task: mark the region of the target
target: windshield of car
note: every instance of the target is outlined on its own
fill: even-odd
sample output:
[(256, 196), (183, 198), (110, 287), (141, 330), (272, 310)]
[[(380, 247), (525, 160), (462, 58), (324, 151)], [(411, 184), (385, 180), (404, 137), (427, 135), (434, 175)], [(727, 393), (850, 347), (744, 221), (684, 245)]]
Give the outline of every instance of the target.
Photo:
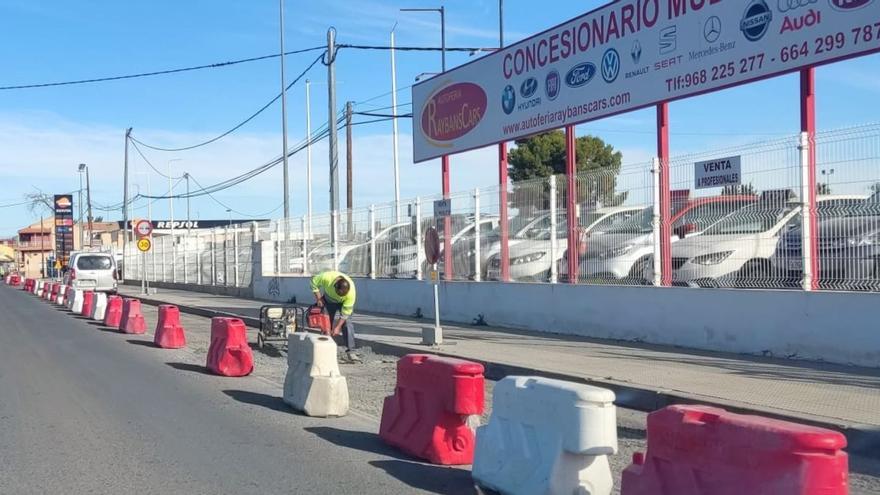
[(798, 206), (795, 202), (783, 204), (775, 201), (767, 201), (754, 204), (741, 209), (729, 215), (707, 229), (704, 234), (709, 235), (755, 234), (764, 232), (773, 228), (789, 213)]
[(111, 258), (104, 256), (80, 256), (77, 260), (77, 268), (81, 270), (105, 270), (112, 269), (112, 263)]
[(649, 233), (653, 231), (653, 207), (648, 207), (631, 217), (627, 220), (604, 230), (605, 234), (624, 233), (632, 234), (637, 233)]

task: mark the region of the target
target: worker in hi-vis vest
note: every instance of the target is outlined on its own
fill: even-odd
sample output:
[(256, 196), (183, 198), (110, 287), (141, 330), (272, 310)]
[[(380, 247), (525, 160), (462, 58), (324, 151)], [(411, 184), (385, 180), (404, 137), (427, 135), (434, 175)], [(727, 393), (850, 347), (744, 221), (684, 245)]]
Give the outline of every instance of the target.
[[(330, 335), (334, 337), (342, 335), (347, 351), (347, 357), (351, 360), (356, 361), (360, 359), (353, 352), (356, 347), (354, 329), (351, 320), (356, 299), (356, 291), (354, 283), (350, 277), (338, 271), (325, 271), (314, 276), (311, 280), (311, 288), (315, 296), (317, 305), (326, 309), (331, 321)], [(336, 313), (341, 314), (337, 322)]]

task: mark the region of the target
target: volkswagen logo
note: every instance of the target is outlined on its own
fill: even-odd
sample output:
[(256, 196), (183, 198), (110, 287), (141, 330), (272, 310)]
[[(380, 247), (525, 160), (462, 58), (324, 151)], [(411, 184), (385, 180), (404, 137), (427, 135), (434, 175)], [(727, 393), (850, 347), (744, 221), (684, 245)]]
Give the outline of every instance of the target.
[(714, 43), (720, 38), (721, 32), (721, 19), (717, 16), (710, 16), (707, 20), (704, 26), (703, 34), (705, 40), (709, 43)]
[(504, 89), (502, 95), (502, 108), (504, 112), (508, 115), (512, 113), (515, 107), (516, 101), (516, 93), (514, 87), (511, 85), (507, 85)]
[(602, 77), (607, 83), (611, 83), (615, 81), (619, 74), (620, 68), (620, 58), (618, 53), (614, 48), (610, 48), (604, 52), (602, 60)]
[(753, 0), (746, 9), (740, 25), (740, 29), (748, 41), (757, 41), (763, 38), (769, 28), (772, 18), (772, 11), (764, 0)]

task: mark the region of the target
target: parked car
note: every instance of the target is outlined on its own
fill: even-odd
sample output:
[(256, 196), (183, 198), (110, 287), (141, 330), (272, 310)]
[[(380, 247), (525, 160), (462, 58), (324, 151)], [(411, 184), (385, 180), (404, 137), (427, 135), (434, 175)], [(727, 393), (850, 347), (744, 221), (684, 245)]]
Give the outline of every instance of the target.
[[(598, 279), (609, 281), (642, 284), (650, 282), (653, 278), (653, 259), (654, 249), (653, 222), (654, 210), (652, 206), (643, 210), (628, 222), (607, 230), (603, 235), (590, 237), (580, 246), (579, 261), (580, 280)], [(750, 195), (722, 195), (702, 198), (684, 199), (673, 203), (671, 222), (674, 242), (701, 234), (708, 227), (731, 213), (757, 202), (759, 197)], [(559, 269), (560, 277), (564, 279), (568, 277), (568, 261), (566, 252), (561, 259)]]
[[(880, 196), (876, 195), (868, 200), (859, 197), (822, 202), (818, 206), (818, 251), (815, 255), (819, 262), (818, 282), (820, 287), (832, 289), (857, 289), (880, 290)], [(780, 278), (784, 287), (800, 287), (803, 277), (802, 236), (800, 213), (791, 227), (780, 236), (776, 251), (770, 260), (773, 275)]]
[[(452, 217), (452, 229), (453, 235), (451, 240), (453, 263), (453, 274), (455, 278), (472, 278), (475, 264), (475, 227), (473, 215), (457, 215)], [(413, 278), (417, 272), (419, 252), (424, 247), (419, 243), (401, 247), (392, 251), (390, 271), (392, 277), (399, 278)], [(485, 216), (480, 219), (481, 232), (489, 233), (498, 226), (498, 217)], [(445, 273), (443, 246), (444, 242), (441, 242), (440, 262), (438, 264), (438, 271)], [(444, 222), (438, 218), (437, 224), (441, 240), (444, 240)], [(481, 254), (481, 264), (485, 263), (487, 258), (486, 254)], [(422, 271), (427, 270), (427, 264), (423, 261)], [(465, 273), (456, 273), (457, 269)], [(483, 243), (481, 247), (487, 245)]]
[[(793, 227), (801, 208), (800, 203), (774, 194), (754, 204), (729, 215), (707, 229), (701, 236), (683, 240), (672, 246), (673, 281), (675, 285), (695, 287), (750, 287), (777, 286), (773, 279), (770, 257), (775, 253), (780, 236), (784, 229)], [(838, 201), (858, 199), (858, 197), (826, 195), (817, 197), (818, 208), (828, 207)]]
[[(521, 281), (549, 281), (552, 263), (558, 263), (566, 250), (568, 241), (567, 226), (567, 213), (557, 213), (556, 225), (556, 254), (551, 257), (551, 229), (550, 214), (544, 214), (533, 220), (510, 237), (509, 249), (510, 271), (510, 280)], [(626, 223), (645, 208), (642, 206), (621, 206), (599, 208), (584, 215), (579, 221), (581, 232), (585, 235), (599, 235), (618, 225)], [(500, 248), (495, 247), (490, 255), (486, 279), (499, 280), (501, 276)]]
[(63, 283), (77, 289), (99, 292), (116, 293), (118, 286), (116, 264), (113, 254), (100, 252), (73, 252), (70, 257), (68, 266), (63, 276)]
[(414, 230), (411, 222), (401, 222), (383, 228), (377, 231), (375, 244), (368, 240), (346, 252), (345, 256), (340, 255), (340, 270), (346, 273), (358, 275), (368, 275), (370, 271), (370, 256), (372, 244), (376, 245), (376, 264), (377, 276), (386, 276), (388, 270), (387, 265), (392, 246), (404, 244), (412, 244), (411, 238)]

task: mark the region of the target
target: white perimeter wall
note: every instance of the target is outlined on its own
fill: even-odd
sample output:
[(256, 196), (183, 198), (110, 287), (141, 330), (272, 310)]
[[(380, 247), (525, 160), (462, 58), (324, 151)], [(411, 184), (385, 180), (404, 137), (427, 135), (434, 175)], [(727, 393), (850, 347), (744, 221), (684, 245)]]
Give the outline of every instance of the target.
[[(446, 321), (469, 324), (482, 313), (489, 325), (598, 338), (673, 345), (704, 350), (757, 354), (768, 351), (777, 357), (793, 356), (797, 358), (874, 367), (880, 366), (880, 299), (878, 294), (784, 291), (592, 286), (587, 285), (452, 282), (440, 285), (441, 317)], [(410, 316), (420, 307), (426, 318), (433, 317), (432, 286), (426, 282), (411, 280), (383, 280), (355, 279), (358, 296), (356, 310)], [(253, 290), (255, 298), (286, 301), (295, 295), (299, 302), (310, 302), (309, 279), (299, 277), (264, 278), (255, 270)]]

